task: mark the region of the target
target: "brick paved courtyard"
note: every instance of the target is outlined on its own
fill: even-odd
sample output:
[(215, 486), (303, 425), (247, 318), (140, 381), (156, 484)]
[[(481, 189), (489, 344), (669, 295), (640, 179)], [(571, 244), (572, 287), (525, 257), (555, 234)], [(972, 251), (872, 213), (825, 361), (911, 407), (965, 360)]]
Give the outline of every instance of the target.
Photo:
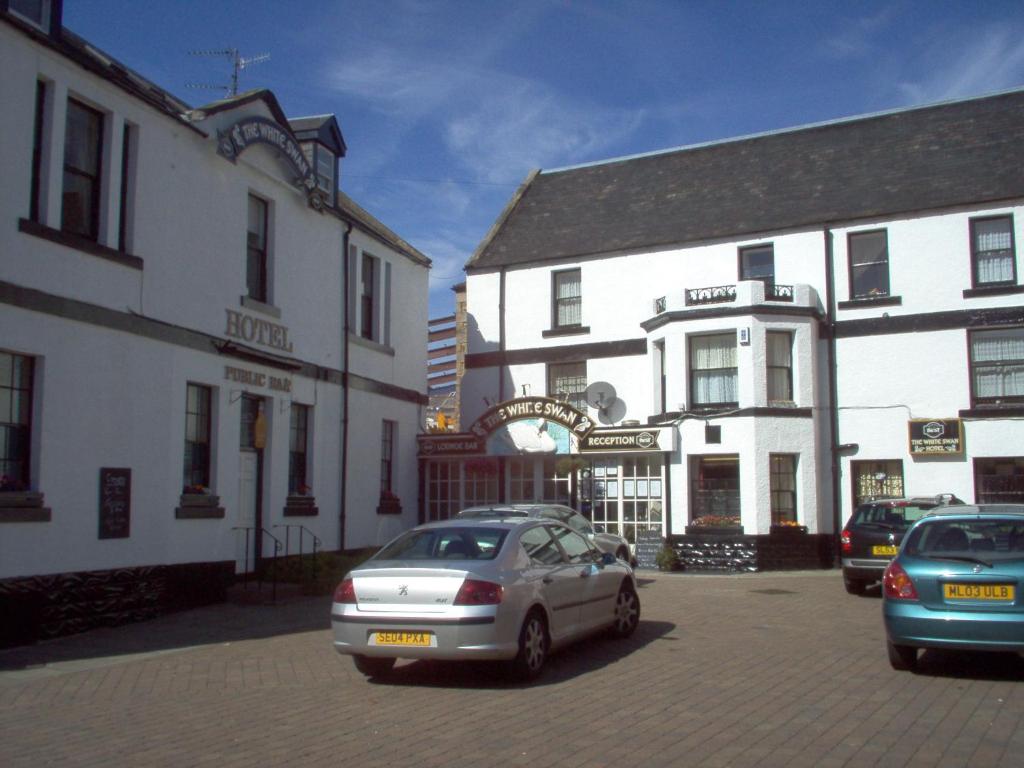
[(925, 654), (919, 674), (895, 673), (886, 662), (879, 598), (847, 596), (838, 571), (729, 576), (642, 574), (643, 623), (630, 641), (592, 640), (555, 655), (541, 680), (527, 687), (511, 684), (487, 665), (402, 663), (385, 683), (368, 682), (331, 649), (327, 598), (284, 599), (276, 605), (221, 605), (0, 653), (0, 766), (241, 766), (268, 765), (417, 766), (858, 766), (1019, 766), (1024, 749), (1024, 660), (1017, 656)]

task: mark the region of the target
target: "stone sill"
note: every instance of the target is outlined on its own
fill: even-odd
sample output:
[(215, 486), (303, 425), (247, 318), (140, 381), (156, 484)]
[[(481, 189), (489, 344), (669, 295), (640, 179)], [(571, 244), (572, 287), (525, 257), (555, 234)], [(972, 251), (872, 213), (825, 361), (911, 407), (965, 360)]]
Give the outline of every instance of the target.
[(14, 506), (7, 506), (3, 500), (0, 500), (0, 523), (27, 523), (50, 522), (52, 518), (51, 509), (44, 507)]

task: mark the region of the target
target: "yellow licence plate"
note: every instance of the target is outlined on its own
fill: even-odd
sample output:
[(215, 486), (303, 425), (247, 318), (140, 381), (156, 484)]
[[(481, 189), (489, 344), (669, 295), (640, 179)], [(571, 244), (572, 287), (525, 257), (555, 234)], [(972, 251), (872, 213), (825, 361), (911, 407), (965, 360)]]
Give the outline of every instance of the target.
[(898, 552), (898, 547), (891, 545), (874, 545), (872, 548), (872, 555), (895, 556)]
[(1010, 585), (964, 584), (948, 583), (944, 585), (944, 598), (952, 600), (981, 600), (1007, 602), (1012, 602), (1015, 598), (1015, 587)]
[(431, 646), (431, 633), (427, 632), (393, 632), (379, 631), (374, 633), (376, 645), (406, 646), (427, 647)]

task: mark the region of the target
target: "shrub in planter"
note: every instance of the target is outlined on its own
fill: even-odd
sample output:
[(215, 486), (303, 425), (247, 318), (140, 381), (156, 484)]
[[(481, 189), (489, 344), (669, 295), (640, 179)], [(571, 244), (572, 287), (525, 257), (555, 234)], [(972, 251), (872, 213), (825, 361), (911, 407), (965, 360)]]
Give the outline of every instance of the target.
[(678, 555), (674, 548), (669, 546), (665, 546), (656, 554), (655, 561), (659, 569), (663, 571), (672, 571), (679, 570), (681, 565)]

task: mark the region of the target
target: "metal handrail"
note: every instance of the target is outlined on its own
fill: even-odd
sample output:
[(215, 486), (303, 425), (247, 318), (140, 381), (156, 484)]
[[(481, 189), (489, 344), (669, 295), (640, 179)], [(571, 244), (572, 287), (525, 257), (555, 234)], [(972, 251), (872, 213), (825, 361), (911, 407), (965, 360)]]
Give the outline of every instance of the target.
[(286, 557), (290, 555), (290, 532), (292, 528), (299, 528), (299, 554), (300, 568), (304, 558), (304, 536), (308, 533), (312, 540), (312, 557), (311, 580), (315, 582), (317, 573), (317, 555), (318, 549), (322, 542), (312, 531), (302, 524), (293, 523), (291, 524), (279, 524), (272, 526), (275, 528), (285, 528), (285, 546), (284, 553)]
[[(277, 557), (283, 546), (282, 541), (265, 528), (253, 526), (234, 526), (231, 530), (245, 530), (245, 553), (243, 577), (243, 585), (247, 590), (249, 567), (249, 535), (251, 530), (254, 534), (257, 530), (263, 535), (268, 537), (274, 542), (274, 552), (271, 559), (271, 568), (272, 602), (276, 602), (277, 572)], [(258, 562), (254, 562), (257, 572), (257, 591), (262, 592), (263, 576), (258, 566)]]

